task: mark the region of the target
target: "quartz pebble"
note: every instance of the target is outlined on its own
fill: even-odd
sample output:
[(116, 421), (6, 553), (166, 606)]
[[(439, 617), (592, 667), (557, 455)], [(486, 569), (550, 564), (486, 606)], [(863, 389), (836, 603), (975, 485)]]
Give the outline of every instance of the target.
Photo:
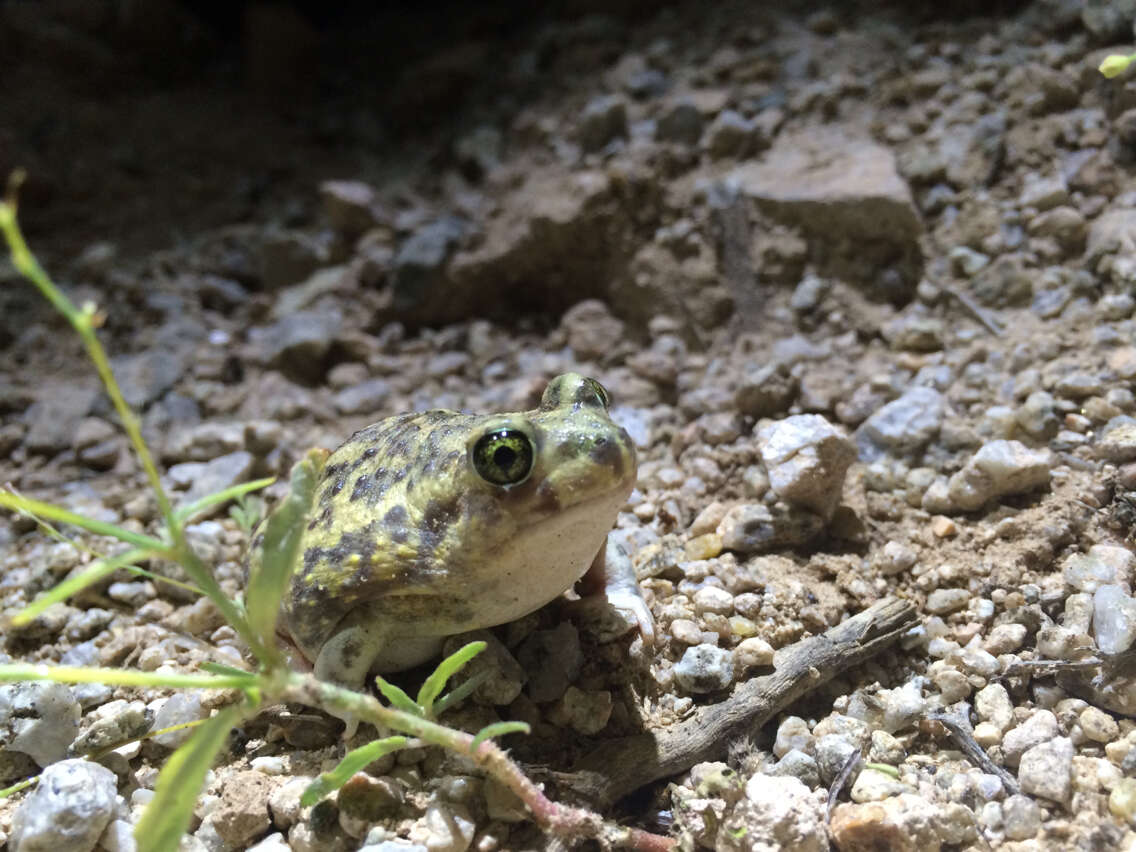
[(1051, 740), (1059, 735), (1059, 727), (1057, 719), (1053, 712), (1047, 709), (1038, 709), (1024, 722), (1007, 732), (1003, 740), (1003, 746), (1008, 766), (1015, 766), (1025, 751), (1037, 745)]
[(944, 589), (936, 589), (928, 595), (926, 606), (927, 611), (936, 615), (945, 615), (965, 608), (972, 596), (967, 589), (946, 588)]
[(29, 755), (42, 768), (63, 758), (78, 734), (81, 709), (70, 688), (63, 684), (44, 681), (31, 681), (0, 686), (0, 744), (7, 749)]
[(823, 798), (817, 795), (796, 778), (791, 776), (774, 776), (757, 773), (746, 782), (745, 795), (746, 804), (752, 807), (753, 818), (746, 820), (747, 835), (745, 849), (791, 849), (803, 852), (822, 852), (828, 848), (825, 830), (825, 811)]
[(1102, 653), (1111, 655), (1125, 652), (1136, 640), (1136, 601), (1119, 585), (1101, 585), (1094, 594), (1094, 615), (1093, 620), (1094, 636), (1098, 647)]
[(1031, 450), (1019, 442), (1010, 440), (995, 440), (984, 445), (949, 482), (949, 497), (955, 507), (963, 511), (975, 511), (989, 501), (1000, 497), (1028, 492), (1047, 485), (1049, 481), (1051, 460), (1048, 452)]
[(94, 849), (99, 837), (115, 815), (117, 780), (114, 773), (99, 764), (80, 759), (70, 759), (54, 763), (44, 769), (34, 790), (20, 805), (13, 818), (11, 839), (13, 848), (22, 852), (57, 852), (64, 849), (85, 852)]
[(795, 716), (788, 716), (778, 726), (772, 749), (773, 754), (778, 757), (782, 757), (793, 749), (812, 754), (815, 748), (815, 739), (807, 723), (803, 718)]
[(1013, 721), (1013, 704), (1005, 687), (997, 682), (984, 687), (975, 695), (974, 704), (976, 713), (979, 719), (993, 725), (1001, 732), (1008, 730)]
[(1037, 803), (1027, 795), (1016, 794), (1008, 797), (1002, 806), (1004, 830), (1007, 840), (1026, 840), (1034, 837), (1037, 833), (1041, 826), (1041, 811)]
[(759, 450), (774, 492), (789, 503), (801, 506), (826, 518), (830, 518), (840, 501), (846, 471), (857, 455), (855, 445), (843, 432), (819, 415), (796, 415), (759, 427), (756, 434)]
[(1068, 737), (1056, 737), (1031, 747), (1021, 755), (1018, 771), (1018, 778), (1023, 792), (1061, 803), (1067, 803), (1072, 794), (1074, 746)]
[(862, 461), (873, 461), (889, 453), (903, 455), (921, 450), (938, 432), (941, 425), (945, 402), (942, 394), (930, 387), (915, 387), (873, 413), (857, 430), (855, 437)]

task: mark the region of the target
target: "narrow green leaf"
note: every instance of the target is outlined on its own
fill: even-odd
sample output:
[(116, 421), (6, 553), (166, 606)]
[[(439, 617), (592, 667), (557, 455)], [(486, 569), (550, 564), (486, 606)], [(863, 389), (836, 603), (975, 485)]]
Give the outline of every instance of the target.
[(380, 692), (395, 709), (417, 716), (422, 716), (422, 710), (409, 696), (406, 692), (399, 687), (387, 681), (380, 676), (376, 675), (375, 680)]
[(476, 734), (471, 743), (469, 751), (474, 752), (482, 742), (491, 738), (497, 737), (516, 732), (528, 734), (531, 730), (530, 726), (526, 723), (518, 721), (507, 721), (488, 725)]
[(394, 736), (374, 741), (347, 753), (341, 762), (332, 770), (322, 774), (309, 785), (301, 796), (301, 807), (308, 807), (317, 803), (327, 795), (343, 786), (354, 774), (385, 755), (406, 746), (408, 738), (400, 736)]
[(108, 523), (89, 518), (69, 511), (56, 505), (18, 495), (8, 491), (0, 491), (0, 507), (26, 512), (37, 517), (42, 517), (79, 527), (95, 534), (109, 536), (141, 549), (168, 555), (170, 547), (161, 540)]
[(65, 600), (103, 579), (120, 568), (124, 568), (135, 562), (144, 560), (159, 554), (145, 548), (135, 548), (118, 555), (103, 559), (92, 564), (90, 568), (80, 574), (70, 577), (38, 597), (26, 607), (12, 617), (11, 623), (17, 627), (26, 625), (50, 606)]
[(433, 715), (436, 719), (448, 709), (463, 700), (473, 692), (490, 677), (492, 671), (485, 669), (472, 675), (456, 687), (434, 702), (433, 709)]
[(224, 744), (229, 733), (240, 718), (240, 708), (229, 706), (210, 719), (183, 745), (170, 756), (157, 779), (154, 796), (134, 831), (138, 852), (176, 852), (193, 815), (193, 809), (207, 772)]
[(268, 517), (263, 527), (264, 539), (259, 555), (250, 552), (249, 577), (245, 596), (249, 625), (266, 648), (275, 647), (275, 626), (281, 601), (299, 555), (301, 538), (308, 522), (316, 486), (328, 454), (327, 450), (311, 450), (292, 469), (290, 494)]
[(471, 660), (487, 647), (487, 643), (482, 641), (468, 643), (442, 661), (421, 686), (417, 699), (417, 703), (428, 717), (433, 716), (433, 703), (451, 677), (457, 673)]
[(45, 680), (63, 683), (102, 683), (115, 686), (185, 688), (231, 688), (244, 689), (256, 687), (260, 681), (256, 674), (245, 672), (223, 676), (209, 675), (185, 675), (110, 668), (55, 666), (21, 663), (0, 664), (0, 683), (39, 680)]
[(215, 493), (207, 495), (192, 503), (177, 510), (175, 515), (180, 522), (193, 516), (204, 509), (235, 499), (251, 492), (263, 489), (275, 482), (275, 477), (270, 477), (239, 484)]

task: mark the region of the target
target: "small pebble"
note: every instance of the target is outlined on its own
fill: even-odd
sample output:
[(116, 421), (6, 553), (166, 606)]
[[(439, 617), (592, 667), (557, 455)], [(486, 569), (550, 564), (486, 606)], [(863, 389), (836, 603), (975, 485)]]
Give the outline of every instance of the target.
[(1018, 771), (1018, 778), (1023, 792), (1060, 803), (1067, 803), (1072, 795), (1072, 776), (1074, 749), (1072, 742), (1068, 737), (1057, 737), (1033, 746), (1021, 755)]
[(697, 694), (706, 693), (728, 688), (733, 681), (733, 661), (731, 652), (710, 644), (704, 643), (687, 649), (680, 660), (674, 667), (675, 678), (681, 688), (688, 692)]
[(815, 738), (807, 723), (803, 718), (795, 716), (788, 716), (778, 726), (772, 749), (773, 754), (777, 757), (782, 757), (792, 750), (796, 750), (812, 754), (815, 748)]
[(1026, 795), (1016, 794), (1008, 797), (1002, 807), (1004, 829), (1007, 840), (1027, 840), (1034, 837), (1041, 828), (1041, 811), (1037, 803)]
[(744, 672), (754, 668), (763, 668), (773, 665), (775, 650), (766, 640), (756, 636), (743, 640), (734, 650), (734, 660), (739, 671)]
[(1112, 716), (1096, 707), (1091, 706), (1084, 709), (1078, 718), (1082, 731), (1089, 740), (1100, 743), (1106, 743), (1116, 739), (1119, 735), (1120, 729), (1117, 722)]
[(927, 611), (936, 615), (945, 615), (965, 608), (969, 602), (972, 596), (967, 589), (947, 588), (945, 589), (936, 589), (928, 595), (926, 606)]
[(1121, 653), (1129, 649), (1136, 640), (1136, 601), (1120, 585), (1102, 585), (1095, 591), (1093, 626), (1096, 643), (1102, 653), (1112, 655)]

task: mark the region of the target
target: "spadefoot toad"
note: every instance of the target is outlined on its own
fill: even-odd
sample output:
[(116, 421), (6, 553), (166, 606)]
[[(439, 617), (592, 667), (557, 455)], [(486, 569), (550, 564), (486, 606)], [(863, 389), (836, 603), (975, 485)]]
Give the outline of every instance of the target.
[(546, 604), (576, 583), (592, 567), (589, 581), (602, 576), (610, 604), (631, 613), (645, 639), (652, 638), (651, 614), (640, 596), (627, 554), (619, 546), (605, 544), (614, 520), (636, 482), (636, 453), (627, 432), (610, 419), (608, 394), (597, 381), (571, 372), (550, 381), (536, 410), (477, 417), (443, 409), (387, 418), (356, 433), (330, 456), (316, 490), (314, 513), (302, 540), (301, 557), (282, 608), (281, 629), (311, 662), (318, 677), (359, 688), (370, 672), (400, 671), (437, 656), (445, 636), (512, 621)]

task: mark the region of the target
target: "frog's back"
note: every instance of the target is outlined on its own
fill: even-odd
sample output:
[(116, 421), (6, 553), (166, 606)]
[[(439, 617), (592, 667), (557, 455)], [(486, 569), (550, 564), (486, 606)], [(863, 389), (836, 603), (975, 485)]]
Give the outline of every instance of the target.
[(442, 409), (387, 418), (354, 434), (330, 456), (316, 494), (313, 515), (303, 538), (301, 557), (286, 604), (290, 634), (302, 650), (318, 649), (348, 611), (362, 603), (383, 598), (434, 597), (441, 591), (440, 578), (452, 570), (457, 545), (465, 536), (460, 528), (492, 508), (480, 503), (473, 507), (460, 481), (466, 471), (467, 437), (476, 417)]

